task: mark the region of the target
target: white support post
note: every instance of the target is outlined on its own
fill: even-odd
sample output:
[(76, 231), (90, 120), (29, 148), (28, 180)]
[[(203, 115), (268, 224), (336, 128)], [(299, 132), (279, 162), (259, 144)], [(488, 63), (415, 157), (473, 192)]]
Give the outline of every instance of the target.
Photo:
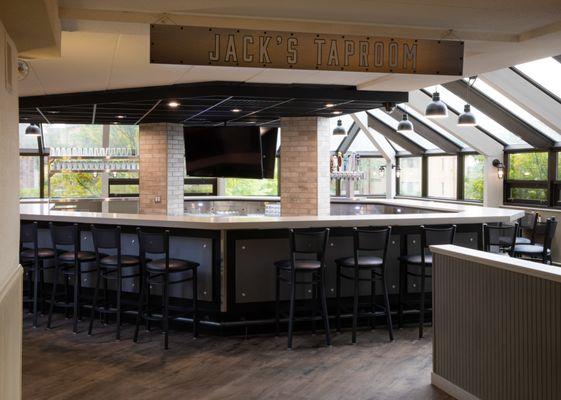
[(485, 156), (484, 175), (484, 192), (483, 207), (499, 207), (503, 205), (503, 179), (498, 178), (498, 169), (493, 164), (493, 160), (497, 159), (503, 164), (503, 154), (492, 156)]
[(386, 178), (386, 199), (393, 199), (396, 194), (396, 172), (392, 165), (396, 165), (396, 156), (395, 151), (386, 138), (381, 134), (368, 127), (366, 123), (360, 119), (360, 117), (356, 114), (351, 114), (351, 116), (360, 129), (364, 132), (367, 137), (381, 153), (386, 162), (385, 176)]

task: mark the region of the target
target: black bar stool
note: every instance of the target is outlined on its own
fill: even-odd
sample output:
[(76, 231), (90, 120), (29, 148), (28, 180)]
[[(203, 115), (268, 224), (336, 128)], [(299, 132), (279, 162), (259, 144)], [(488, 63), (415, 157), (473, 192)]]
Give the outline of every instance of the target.
[[(376, 281), (381, 281), (383, 286), (384, 306), (380, 307), (383, 311), (385, 315), (390, 341), (393, 341), (393, 331), (388, 292), (386, 284), (385, 273), (386, 259), (391, 233), (391, 227), (363, 229), (354, 228), (353, 235), (353, 257), (340, 258), (335, 261), (337, 268), (337, 286), (336, 290), (337, 306), (337, 327), (340, 331), (341, 299), (341, 278), (354, 281), (353, 319), (352, 328), (352, 343), (356, 343), (356, 336), (357, 322), (359, 315), (359, 282), (369, 282), (371, 287), (370, 306), (371, 323), (374, 328), (375, 311), (377, 307), (375, 303), (375, 287)], [(369, 271), (371, 275), (367, 278), (360, 278), (360, 271)], [(345, 273), (351, 271), (353, 272), (352, 276)]]
[[(54, 273), (47, 328), (51, 328), (52, 315), (55, 305), (65, 307), (67, 310), (73, 308), (73, 332), (78, 333), (78, 321), (81, 311), (80, 303), (81, 281), (81, 275), (84, 273), (90, 273), (95, 269), (82, 271), (80, 266), (84, 262), (91, 262), (95, 261), (95, 254), (92, 252), (80, 250), (79, 230), (77, 224), (65, 225), (57, 225), (52, 223), (49, 223), (52, 240), (53, 250), (55, 251), (54, 262), (55, 273)], [(56, 302), (58, 279), (61, 272), (65, 283), (65, 302)], [(73, 302), (68, 302), (68, 290), (69, 282), (72, 277), (74, 278), (73, 287)]]
[[(519, 230), (518, 235), (516, 239), (516, 244), (535, 244), (535, 236), (538, 223), (540, 217), (539, 213), (535, 212), (529, 212), (531, 213), (526, 213), (524, 217), (520, 218), (519, 223)], [(523, 233), (526, 236), (522, 236)]]
[(483, 225), (484, 229), (484, 250), (487, 252), (497, 252), (507, 254), (511, 256), (513, 255), (514, 248), (519, 239), (527, 239), (525, 238), (519, 238), (518, 234), (519, 232), (519, 224), (516, 223), (512, 225), (503, 224), (499, 225), (491, 225), (485, 224)]
[[(456, 230), (456, 225), (444, 227), (429, 227), (421, 226), (421, 254), (400, 256), (400, 260), (404, 263), (406, 270), (405, 278), (408, 279), (409, 276), (420, 278), (421, 286), (419, 296), (419, 338), (423, 338), (423, 329), (426, 303), (425, 294), (426, 278), (430, 279), (433, 275), (427, 275), (427, 269), (432, 269), (432, 256), (429, 247), (433, 245), (453, 244)], [(401, 326), (404, 302), (402, 290), (399, 291), (399, 301), (398, 318)], [(412, 271), (408, 270), (410, 265), (416, 266), (420, 267), (420, 272)], [(407, 282), (405, 282), (405, 287), (407, 287)]]
[[(109, 228), (98, 228), (92, 225), (91, 229), (95, 254), (97, 276), (91, 312), (88, 334), (91, 335), (93, 330), (93, 325), (96, 312), (104, 316), (108, 314), (116, 314), (116, 340), (120, 340), (121, 328), (122, 301), (122, 288), (123, 280), (141, 276), (139, 272), (123, 275), (123, 268), (130, 267), (138, 267), (140, 264), (138, 257), (127, 255), (122, 255), (121, 236), (121, 227)], [(107, 293), (107, 285), (109, 281), (116, 281), (117, 285), (116, 294), (116, 306), (114, 309), (110, 308)], [(98, 305), (99, 286), (102, 279), (104, 280), (104, 300), (102, 305)], [(116, 255), (108, 255), (103, 252), (108, 250), (112, 252), (116, 252)]]
[(557, 222), (555, 218), (548, 218), (544, 224), (539, 224), (536, 229), (537, 231), (539, 227), (544, 227), (544, 240), (543, 244), (536, 243), (532, 244), (515, 244), (513, 253), (515, 257), (526, 257), (532, 259), (536, 259), (546, 264), (551, 264), (552, 260), (552, 243), (557, 227)]
[[(31, 223), (22, 223), (20, 226), (20, 263), (29, 276), (29, 281), (28, 296), (24, 301), (30, 302), (30, 310), (33, 314), (33, 327), (38, 327), (38, 306), (40, 296), (42, 306), (44, 303), (44, 271), (46, 268), (44, 261), (55, 258), (55, 250), (48, 248), (39, 248), (38, 243), (38, 225), (36, 221)], [(42, 308), (44, 313), (44, 306)]]
[[(193, 319), (193, 335), (195, 339), (198, 335), (197, 271), (199, 264), (193, 261), (170, 258), (169, 239), (170, 233), (168, 229), (161, 233), (154, 233), (142, 232), (140, 228), (137, 228), (139, 240), (139, 252), (142, 269), (142, 284), (140, 289), (137, 318), (133, 342), (138, 342), (138, 333), (141, 319), (145, 320), (148, 326), (149, 322), (155, 320), (161, 320), (164, 337), (164, 348), (168, 350), (169, 310), (169, 290), (171, 285), (192, 281), (193, 297), (191, 309), (182, 309), (183, 313), (192, 313)], [(162, 317), (155, 316), (152, 312), (149, 302), (151, 285), (162, 285)], [(191, 276), (185, 277), (177, 276), (191, 270)], [(148, 255), (161, 257), (149, 260)], [(177, 318), (176, 315), (170, 318)]]
[[(331, 340), (325, 288), (325, 256), (329, 234), (329, 228), (318, 231), (289, 229), (289, 237), (290, 259), (275, 262), (276, 272), (276, 310), (275, 315), (277, 336), (279, 331), (280, 311), (280, 282), (286, 282), (290, 287), (290, 297), (288, 339), (288, 349), (292, 349), (294, 317), (295, 313), (296, 291), (296, 284), (312, 285), (313, 311), (315, 315), (315, 298), (316, 288), (319, 289), (319, 294), (326, 337), (326, 344), (331, 346)], [(310, 281), (297, 281), (297, 275), (311, 276)], [(309, 257), (314, 256), (314, 258), (299, 258), (299, 256)], [(312, 315), (312, 324), (316, 316)], [(284, 278), (283, 273), (289, 275)]]

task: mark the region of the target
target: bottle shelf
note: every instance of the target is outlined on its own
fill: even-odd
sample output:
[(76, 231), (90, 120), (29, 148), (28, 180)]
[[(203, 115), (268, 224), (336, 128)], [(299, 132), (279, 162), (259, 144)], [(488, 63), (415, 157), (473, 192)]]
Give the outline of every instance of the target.
[(364, 179), (365, 175), (365, 172), (361, 171), (334, 171), (332, 172), (331, 173), (331, 179), (337, 180), (350, 179)]

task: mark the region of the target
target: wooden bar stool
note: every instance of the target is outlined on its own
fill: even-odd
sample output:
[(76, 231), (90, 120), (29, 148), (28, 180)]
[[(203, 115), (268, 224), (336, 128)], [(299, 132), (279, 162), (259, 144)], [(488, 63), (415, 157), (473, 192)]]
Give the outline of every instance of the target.
[[(122, 298), (122, 287), (124, 279), (130, 279), (141, 276), (138, 271), (124, 275), (122, 270), (127, 267), (139, 267), (140, 263), (138, 257), (129, 255), (122, 255), (121, 236), (121, 227), (109, 228), (98, 228), (92, 225), (91, 228), (94, 246), (97, 276), (91, 312), (88, 334), (91, 335), (93, 330), (93, 325), (96, 312), (101, 313), (99, 315), (116, 314), (116, 340), (120, 340), (121, 334)], [(116, 281), (117, 285), (116, 294), (116, 303), (115, 308), (111, 308), (105, 293), (103, 304), (99, 305), (98, 300), (100, 281), (104, 279), (104, 292), (107, 291), (107, 283), (110, 281)], [(115, 252), (117, 255), (106, 255), (105, 251)]]
[[(137, 228), (140, 249), (139, 253), (142, 270), (142, 284), (140, 290), (138, 308), (134, 338), (135, 343), (138, 339), (138, 334), (141, 318), (146, 321), (161, 320), (164, 336), (164, 348), (168, 350), (168, 341), (169, 319), (178, 317), (169, 315), (169, 294), (170, 286), (186, 282), (192, 281), (193, 297), (191, 309), (182, 309), (183, 313), (191, 313), (193, 317), (193, 338), (198, 336), (197, 270), (200, 264), (192, 261), (170, 258), (169, 238), (170, 234), (168, 229), (161, 233), (149, 233)], [(154, 315), (147, 300), (150, 296), (150, 285), (160, 285), (163, 291), (162, 300), (162, 317)], [(177, 276), (191, 271), (190, 276), (185, 277)], [(147, 256), (159, 256), (159, 258), (151, 259)]]
[[(430, 227), (420, 226), (421, 232), (421, 250), (420, 254), (400, 256), (400, 260), (405, 264), (406, 272), (405, 276), (407, 280), (409, 276), (420, 278), (421, 284), (419, 296), (419, 338), (423, 338), (423, 330), (426, 307), (426, 295), (425, 291), (426, 283), (426, 278), (430, 279), (432, 275), (427, 274), (427, 270), (432, 268), (433, 259), (429, 247), (433, 245), (453, 244), (456, 230), (456, 225), (442, 227)], [(399, 306), (398, 315), (399, 321), (401, 321), (404, 303), (402, 290), (399, 291)], [(420, 268), (420, 272), (412, 271), (408, 268), (412, 265)], [(407, 287), (407, 281), (404, 286)]]
[[(95, 261), (95, 254), (92, 252), (80, 250), (79, 230), (77, 224), (65, 225), (57, 225), (51, 222), (49, 223), (52, 240), (53, 249), (55, 253), (54, 258), (54, 273), (47, 328), (51, 328), (52, 315), (55, 305), (63, 307), (67, 309), (73, 308), (73, 332), (78, 333), (78, 321), (81, 311), (80, 301), (81, 283), (81, 274), (94, 272), (94, 269), (83, 271), (81, 269), (82, 263)], [(56, 302), (58, 280), (59, 276), (62, 272), (65, 284), (65, 294), (66, 298), (65, 302)], [(68, 284), (73, 277), (73, 302), (68, 302)]]
[[(290, 259), (278, 261), (274, 263), (276, 270), (276, 305), (275, 318), (277, 334), (279, 330), (280, 314), (280, 282), (286, 282), (290, 287), (290, 297), (288, 339), (288, 350), (292, 349), (294, 321), (295, 317), (296, 285), (312, 285), (313, 306), (315, 303), (315, 293), (317, 288), (319, 294), (327, 346), (331, 345), (331, 340), (326, 297), (325, 272), (325, 256), (329, 234), (329, 228), (317, 231), (289, 229), (289, 239)], [(309, 276), (310, 281), (299, 281), (296, 277)], [(316, 319), (314, 314), (312, 321)]]
[[(379, 308), (383, 310), (386, 320), (390, 341), (393, 341), (393, 331), (388, 293), (385, 276), (387, 255), (391, 233), (391, 227), (379, 228), (362, 229), (354, 228), (353, 235), (353, 257), (348, 257), (340, 258), (335, 261), (337, 268), (337, 286), (336, 290), (337, 306), (337, 327), (340, 328), (341, 303), (341, 278), (354, 281), (353, 317), (352, 330), (352, 344), (356, 343), (356, 336), (357, 322), (359, 315), (359, 282), (369, 282), (371, 290), (370, 303), (371, 326), (374, 327), (375, 312), (377, 307), (375, 303), (375, 285), (377, 280), (382, 282), (384, 301), (384, 306)], [(370, 273), (369, 278), (360, 278), (360, 271), (366, 271)], [(352, 271), (352, 275), (346, 274)]]
[(20, 226), (20, 263), (29, 277), (28, 297), (24, 298), (24, 302), (30, 302), (30, 310), (33, 314), (33, 327), (38, 327), (38, 309), (39, 297), (43, 306), (44, 304), (44, 271), (46, 268), (44, 261), (53, 259), (55, 256), (55, 250), (48, 248), (39, 248), (38, 243), (38, 222), (31, 223), (22, 223)]

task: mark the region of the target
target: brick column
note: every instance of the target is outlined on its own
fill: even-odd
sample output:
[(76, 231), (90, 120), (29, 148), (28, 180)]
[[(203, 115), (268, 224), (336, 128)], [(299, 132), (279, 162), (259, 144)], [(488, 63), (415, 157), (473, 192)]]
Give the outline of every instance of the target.
[(154, 214), (183, 215), (184, 148), (183, 129), (182, 124), (160, 123), (141, 124), (139, 131), (140, 140), (139, 201), (139, 213), (144, 214)]
[(328, 118), (314, 117), (281, 118), (281, 160), (280, 164), (281, 190), (281, 216), (307, 215), (312, 216), (325, 216), (330, 214), (330, 173), (329, 168), (330, 146), (330, 126)]

